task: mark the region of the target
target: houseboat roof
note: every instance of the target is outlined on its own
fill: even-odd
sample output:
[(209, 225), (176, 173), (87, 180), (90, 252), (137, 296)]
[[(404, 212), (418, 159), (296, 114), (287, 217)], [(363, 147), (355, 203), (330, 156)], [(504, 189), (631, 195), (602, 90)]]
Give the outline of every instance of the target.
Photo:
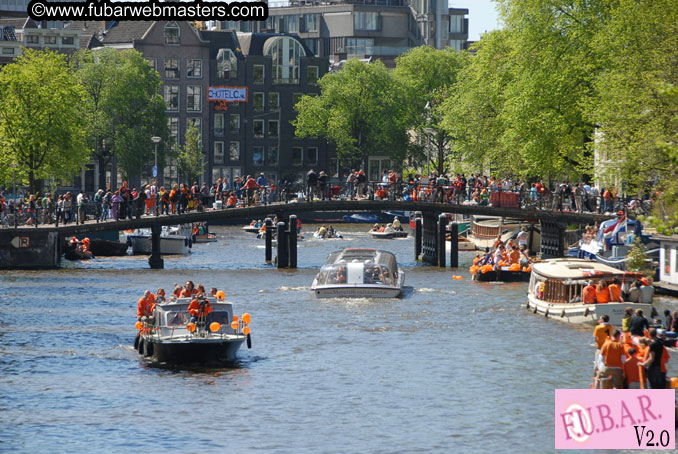
[(599, 262), (583, 259), (565, 258), (567, 259), (555, 259), (547, 260), (533, 264), (532, 268), (535, 273), (546, 278), (566, 280), (567, 279), (578, 279), (595, 278), (605, 275), (619, 277), (623, 277), (626, 273), (623, 271), (606, 265)]

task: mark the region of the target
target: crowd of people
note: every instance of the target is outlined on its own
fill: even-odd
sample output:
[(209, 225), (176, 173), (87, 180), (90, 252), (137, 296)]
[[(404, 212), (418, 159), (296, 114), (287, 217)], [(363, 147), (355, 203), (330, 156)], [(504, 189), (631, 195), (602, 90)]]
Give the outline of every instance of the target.
[(594, 387), (598, 388), (605, 387), (637, 389), (644, 388), (663, 389), (670, 386), (666, 376), (667, 371), (666, 366), (670, 356), (665, 346), (664, 339), (678, 337), (678, 310), (671, 313), (668, 309), (664, 313), (664, 319), (655, 318), (652, 324), (645, 317), (641, 308), (634, 312), (632, 308), (627, 307), (620, 330), (610, 325), (608, 315), (602, 315), (594, 330), (593, 336), (596, 346), (596, 353), (594, 363)]
[(517, 267), (518, 270), (529, 267), (536, 258), (530, 256), (530, 251), (528, 247), (529, 235), (527, 228), (523, 226), (514, 239), (509, 238), (505, 242), (500, 234), (496, 239), (492, 248), (486, 248), (485, 255), (477, 254), (473, 261), (472, 274), (483, 266), (491, 266), (494, 270), (505, 266), (512, 267)]

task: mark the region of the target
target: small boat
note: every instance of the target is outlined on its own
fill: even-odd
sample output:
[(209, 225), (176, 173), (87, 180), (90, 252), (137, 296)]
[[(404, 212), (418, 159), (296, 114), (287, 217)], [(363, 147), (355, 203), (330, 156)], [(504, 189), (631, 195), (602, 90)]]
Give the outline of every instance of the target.
[(342, 217), (343, 222), (352, 223), (369, 223), (373, 224), (380, 221), (379, 215), (368, 213), (355, 213), (351, 215), (346, 215)]
[[(163, 226), (162, 232), (160, 238), (160, 253), (164, 255), (181, 254), (188, 254), (192, 245), (191, 233), (190, 228), (181, 226), (175, 226), (169, 227)], [(152, 252), (152, 237), (150, 229), (139, 229), (127, 235), (127, 241), (132, 247), (134, 254), (141, 254), (150, 255)]]
[(587, 323), (596, 323), (602, 315), (607, 314), (610, 318), (609, 323), (615, 326), (620, 326), (625, 308), (642, 309), (644, 313), (654, 317), (656, 311), (652, 305), (652, 292), (645, 292), (641, 303), (620, 302), (612, 302), (604, 304), (583, 304), (582, 299), (582, 290), (589, 280), (604, 281), (608, 282), (616, 278), (622, 283), (622, 289), (627, 288), (634, 281), (643, 276), (637, 273), (625, 272), (594, 261), (580, 259), (564, 258), (548, 260), (532, 264), (532, 270), (528, 289), (527, 308), (531, 310), (536, 314), (541, 314), (562, 321), (576, 324)]
[(217, 240), (216, 235), (211, 233), (208, 233), (204, 234), (197, 234), (193, 236), (193, 242), (196, 243), (203, 243), (216, 242)]
[(405, 275), (398, 267), (395, 255), (386, 251), (367, 248), (349, 248), (331, 253), (313, 281), (311, 288), (318, 298), (351, 297), (363, 298), (367, 297), (392, 298), (400, 295), (404, 284)]
[(520, 265), (508, 266), (501, 266), (496, 269), (491, 265), (487, 265), (483, 267), (471, 267), (470, 271), (473, 277), (473, 279), (482, 282), (529, 282), (531, 275), (531, 267), (521, 267)]
[(376, 231), (372, 231), (367, 232), (373, 237), (379, 239), (407, 238), (408, 232), (401, 230), (402, 231), (391, 230), (382, 232)]
[[(243, 227), (242, 226), (242, 230), (246, 232), (253, 233), (259, 233), (261, 227), (259, 227), (252, 225), (248, 225)], [(275, 228), (275, 226), (272, 227)]]
[(342, 235), (336, 232), (335, 231), (333, 235), (324, 234), (326, 235), (320, 235), (317, 231), (313, 233), (313, 237), (316, 239), (343, 239)]
[(146, 359), (153, 363), (182, 364), (198, 364), (205, 366), (230, 364), (236, 360), (236, 353), (243, 342), (247, 341), (248, 348), (252, 347), (249, 331), (249, 315), (244, 313), (241, 319), (234, 318), (232, 303), (214, 298), (204, 299), (212, 306), (212, 311), (206, 319), (192, 323), (190, 315), (187, 310), (192, 298), (181, 298), (156, 305), (152, 323), (137, 322), (138, 334), (133, 347)]

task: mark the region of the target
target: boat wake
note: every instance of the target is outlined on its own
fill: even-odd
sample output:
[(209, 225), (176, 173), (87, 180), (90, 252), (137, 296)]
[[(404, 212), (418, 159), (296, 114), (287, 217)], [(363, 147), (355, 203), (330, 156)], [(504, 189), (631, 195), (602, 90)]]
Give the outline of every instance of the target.
[(309, 291), (312, 289), (308, 286), (300, 286), (296, 287), (292, 286), (283, 286), (276, 289), (279, 291)]

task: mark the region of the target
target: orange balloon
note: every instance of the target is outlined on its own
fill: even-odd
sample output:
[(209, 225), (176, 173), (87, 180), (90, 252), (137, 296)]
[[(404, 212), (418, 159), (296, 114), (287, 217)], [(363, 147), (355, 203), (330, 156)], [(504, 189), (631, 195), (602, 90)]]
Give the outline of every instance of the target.
[(221, 290), (216, 293), (217, 300), (224, 300), (225, 298), (225, 293)]
[(137, 321), (135, 324), (135, 328), (137, 329), (141, 329), (143, 326), (142, 322), (141, 321)]
[(239, 321), (239, 317), (238, 316), (234, 314), (233, 317), (233, 321)]
[(242, 319), (244, 323), (249, 324), (251, 320), (250, 314), (249, 313), (245, 313), (242, 315)]
[(250, 329), (249, 326), (245, 326), (242, 331), (244, 335), (248, 335), (250, 333)]
[(672, 377), (670, 380), (671, 388), (678, 388), (678, 377)]
[(221, 324), (217, 322), (212, 322), (210, 325), (210, 331), (215, 332), (219, 331), (220, 327), (221, 329)]
[(194, 332), (196, 328), (195, 324), (193, 323), (188, 323), (186, 327), (189, 332)]
[(237, 331), (239, 325), (238, 321), (236, 321), (234, 320), (231, 324), (231, 328), (235, 331)]

